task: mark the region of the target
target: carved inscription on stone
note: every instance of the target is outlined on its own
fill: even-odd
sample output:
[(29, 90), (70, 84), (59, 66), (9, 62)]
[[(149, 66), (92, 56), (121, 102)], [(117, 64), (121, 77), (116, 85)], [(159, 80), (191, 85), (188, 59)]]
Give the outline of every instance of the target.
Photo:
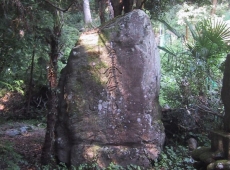
[(116, 65), (116, 52), (113, 48), (112, 43), (111, 41), (110, 46), (106, 46), (108, 50), (109, 57), (111, 58), (111, 65), (104, 73), (108, 79), (108, 81), (106, 83), (108, 91), (112, 92), (112, 91), (116, 90), (117, 86), (118, 88), (118, 83), (119, 83), (117, 79), (117, 77), (121, 74), (122, 74), (118, 67)]

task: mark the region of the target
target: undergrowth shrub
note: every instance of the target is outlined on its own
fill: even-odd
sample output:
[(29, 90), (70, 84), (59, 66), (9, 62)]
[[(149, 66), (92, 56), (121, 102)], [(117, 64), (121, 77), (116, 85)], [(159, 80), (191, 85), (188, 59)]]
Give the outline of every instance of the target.
[(7, 142), (6, 143), (2, 143), (1, 141), (0, 146), (0, 169), (9, 170), (20, 170), (20, 166), (19, 168), (18, 164), (21, 160), (22, 156), (15, 152), (11, 144)]
[(52, 165), (48, 165), (40, 167), (40, 168), (38, 167), (39, 170), (48, 170), (52, 169), (59, 170), (70, 170), (68, 169), (73, 170), (144, 170), (140, 168), (142, 167), (140, 167), (136, 165), (131, 164), (126, 166), (127, 167), (123, 167), (117, 164), (111, 162), (109, 166), (103, 169), (100, 168), (97, 163), (92, 163), (90, 164), (86, 163), (79, 165), (79, 167), (70, 166), (72, 167), (70, 168), (68, 168), (64, 163), (60, 163), (59, 166), (53, 167)]
[(154, 165), (154, 170), (186, 170), (194, 170), (193, 163), (194, 162), (192, 158), (188, 155), (189, 152), (187, 147), (180, 145), (176, 146), (178, 147), (168, 146), (166, 146), (162, 152), (157, 160), (155, 160)]

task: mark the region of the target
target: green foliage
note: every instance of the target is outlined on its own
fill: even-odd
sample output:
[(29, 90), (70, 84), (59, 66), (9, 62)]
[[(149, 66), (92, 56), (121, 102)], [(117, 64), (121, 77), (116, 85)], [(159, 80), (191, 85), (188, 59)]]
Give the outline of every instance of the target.
[[(210, 5), (210, 1), (208, 0), (195, 0), (191, 1), (183, 0), (164, 0), (158, 1), (160, 0), (147, 0), (145, 3), (145, 9), (149, 10), (151, 14), (151, 17), (156, 19), (157, 17), (158, 19), (160, 18), (170, 11), (171, 8), (175, 6), (181, 4), (185, 4), (187, 3), (200, 6), (206, 5)], [(174, 17), (173, 15), (172, 17)]]
[[(49, 165), (43, 166), (40, 168), (37, 169), (46, 170), (52, 169), (59, 170), (69, 170), (67, 169), (76, 170), (102, 170), (99, 166), (98, 167), (97, 163), (87, 164), (82, 164), (78, 167), (77, 168), (73, 166), (70, 167), (72, 168), (68, 168), (64, 163), (60, 163), (57, 167), (52, 167), (52, 165)], [(123, 167), (114, 163), (109, 163), (111, 164), (107, 167), (103, 169), (104, 170), (140, 170), (142, 169), (138, 166), (134, 165), (130, 164), (132, 165), (128, 165), (125, 167)]]
[(9, 90), (5, 88), (1, 88), (3, 89), (0, 89), (0, 98), (4, 96), (8, 91)]
[(23, 80), (13, 80), (12, 84), (9, 84), (5, 82), (0, 81), (1, 86), (6, 88), (10, 91), (16, 91), (22, 94), (24, 94), (23, 87), (24, 83)]
[(166, 146), (163, 151), (160, 155), (158, 159), (154, 163), (154, 169), (157, 170), (163, 169), (178, 170), (182, 170), (186, 169), (190, 170), (194, 170), (193, 166), (193, 162), (192, 158), (188, 155), (188, 149), (185, 147), (181, 145), (175, 147), (171, 146), (170, 147)]
[(216, 18), (212, 19), (211, 18), (209, 19), (205, 19), (195, 25), (195, 29), (193, 29), (193, 26), (188, 22), (186, 22), (189, 27), (193, 37), (193, 41), (192, 43), (188, 43), (186, 44), (193, 57), (203, 60), (207, 62), (211, 59), (212, 60), (216, 58), (220, 57), (224, 54), (225, 56), (227, 53), (229, 48), (228, 43), (230, 39), (230, 33), (228, 25), (220, 19)]
[[(82, 164), (76, 169), (78, 170), (82, 170), (91, 169), (96, 170), (100, 170), (100, 168), (96, 165), (98, 164), (94, 163), (92, 164)], [(72, 169), (74, 170), (77, 168)]]
[[(165, 34), (169, 35), (170, 39), (164, 40), (171, 42), (170, 45), (158, 47), (163, 51), (162, 56), (162, 90), (160, 99), (162, 104), (168, 103), (173, 107), (177, 107), (181, 105), (187, 105), (192, 104), (197, 100), (197, 96), (203, 94), (210, 99), (215, 100), (213, 94), (217, 92), (219, 95), (220, 91), (220, 88), (222, 73), (220, 69), (227, 53), (229, 49), (228, 43), (230, 39), (230, 32), (227, 24), (218, 18), (214, 18), (202, 19), (205, 14), (206, 16), (206, 7), (188, 6), (174, 7), (177, 10), (181, 8), (178, 13), (181, 14), (177, 16), (183, 16), (183, 18), (178, 18), (178, 23), (184, 24), (182, 27), (176, 23), (175, 20), (171, 22), (173, 27), (164, 20), (160, 20), (170, 32), (168, 34), (165, 30)], [(222, 106), (210, 103), (210, 106), (215, 105), (215, 111)], [(186, 33), (185, 29), (180, 28), (189, 28), (190, 34)], [(173, 15), (173, 12), (169, 12), (170, 16), (165, 17), (175, 16), (176, 14)], [(194, 14), (197, 9), (198, 13)]]
[[(0, 88), (7, 88), (12, 91), (18, 91), (22, 93), (27, 90), (31, 71), (31, 61), (34, 50), (35, 52), (35, 56), (33, 71), (33, 85), (35, 88), (41, 85), (47, 84), (47, 66), (49, 62), (49, 55), (50, 49), (49, 45), (46, 41), (50, 36), (52, 30), (57, 21), (57, 16), (55, 19), (56, 9), (46, 2), (44, 1), (28, 1), (24, 0), (16, 1), (5, 1), (0, 5), (1, 9), (0, 16), (0, 29), (1, 33), (0, 38), (0, 53), (1, 57), (0, 66), (0, 73), (1, 79)], [(77, 8), (73, 8), (66, 13), (59, 16), (58, 20), (64, 23), (62, 35), (60, 42), (60, 51), (59, 60), (66, 61), (67, 57), (69, 54), (70, 50), (75, 44), (79, 34), (77, 29), (82, 27), (83, 23), (81, 21), (81, 12), (76, 12)], [(70, 1), (67, 0), (58, 2), (54, 1), (52, 2), (58, 6), (67, 6)], [(59, 69), (63, 68), (66, 65), (59, 61)]]
[(111, 164), (105, 169), (108, 170), (123, 170), (123, 167), (113, 163), (109, 163)]
[(209, 137), (208, 139), (208, 134), (203, 133), (199, 134), (201, 133), (196, 133), (190, 132), (187, 134), (195, 138), (196, 138), (199, 144), (199, 146), (211, 147), (211, 143)]

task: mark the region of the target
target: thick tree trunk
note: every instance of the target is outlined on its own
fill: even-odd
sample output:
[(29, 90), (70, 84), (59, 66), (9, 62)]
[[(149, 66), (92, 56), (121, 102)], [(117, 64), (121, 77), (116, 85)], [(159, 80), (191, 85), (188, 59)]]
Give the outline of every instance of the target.
[(89, 0), (83, 0), (83, 6), (84, 18), (85, 26), (87, 26), (91, 24), (92, 22), (92, 20), (90, 8)]
[(226, 132), (230, 132), (230, 122), (229, 124), (230, 120), (230, 54), (228, 54), (225, 62), (225, 67), (224, 71), (223, 84), (221, 94), (221, 98), (223, 102), (225, 111), (224, 120), (223, 118), (224, 124), (224, 129)]
[(140, 9), (144, 8), (144, 3), (147, 1), (145, 0), (136, 0), (136, 8)]
[(100, 0), (99, 3), (99, 13), (101, 24), (105, 23), (106, 21), (105, 14), (105, 10), (108, 3), (108, 0)]
[(114, 13), (114, 17), (115, 17), (122, 14), (122, 10), (124, 9), (124, 13), (126, 13), (131, 12), (133, 7), (134, 1), (135, 0), (111, 0), (111, 3), (113, 7)]
[(132, 11), (134, 0), (123, 0), (124, 13), (127, 13)]
[(113, 8), (114, 13), (114, 17), (121, 15), (122, 13), (123, 4), (122, 1), (115, 0), (111, 0), (111, 4)]

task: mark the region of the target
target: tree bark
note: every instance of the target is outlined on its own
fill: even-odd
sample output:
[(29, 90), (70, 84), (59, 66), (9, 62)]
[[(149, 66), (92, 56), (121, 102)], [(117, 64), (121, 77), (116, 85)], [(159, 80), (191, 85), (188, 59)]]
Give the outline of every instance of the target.
[(113, 8), (114, 13), (114, 17), (118, 16), (122, 14), (123, 4), (123, 0), (111, 0), (111, 4)]
[(123, 0), (123, 4), (124, 12), (125, 13), (131, 12), (133, 7), (134, 1), (135, 0)]
[[(114, 13), (114, 17), (115, 17), (122, 14), (123, 9), (125, 14), (126, 13), (131, 12), (133, 8), (134, 0), (111, 0), (111, 5), (112, 3)], [(137, 4), (141, 6), (142, 2), (141, 0), (137, 0), (136, 3)]]
[(138, 10), (141, 6), (142, 2), (142, 0), (136, 0), (136, 7)]
[(27, 107), (26, 113), (29, 117), (30, 115), (29, 116), (30, 107), (31, 100), (32, 90), (32, 86), (33, 78), (34, 64), (35, 50), (35, 49), (34, 47), (31, 61), (30, 77), (28, 92), (28, 96)]
[(100, 0), (99, 3), (99, 15), (101, 23), (102, 24), (106, 22), (105, 15), (105, 10), (108, 3), (108, 0)]
[(42, 150), (41, 161), (42, 165), (46, 165), (50, 163), (54, 152), (54, 141), (55, 139), (54, 132), (56, 120), (57, 107), (56, 109), (57, 101), (56, 91), (57, 85), (57, 63), (59, 51), (59, 39), (61, 35), (61, 24), (54, 26), (53, 31), (50, 35), (49, 42), (51, 52), (50, 55), (50, 61), (48, 71), (48, 79), (50, 88), (50, 92), (48, 96), (49, 96), (48, 103), (47, 126), (46, 131), (44, 144)]
[(221, 98), (224, 105), (225, 112), (223, 122), (224, 120), (224, 129), (226, 132), (230, 132), (230, 122), (229, 124), (230, 120), (230, 54), (228, 54), (226, 59), (225, 62), (225, 66), (223, 80), (223, 84), (221, 92)]

